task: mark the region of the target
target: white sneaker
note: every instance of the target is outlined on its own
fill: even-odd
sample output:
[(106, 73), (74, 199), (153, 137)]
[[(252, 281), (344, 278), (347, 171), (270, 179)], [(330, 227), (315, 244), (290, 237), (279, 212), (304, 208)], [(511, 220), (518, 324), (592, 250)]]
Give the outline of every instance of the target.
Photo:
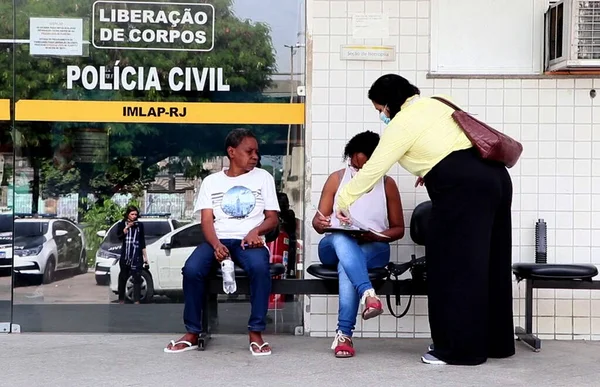
[(433, 365), (446, 365), (447, 363), (441, 360), (440, 360), (430, 353), (428, 352), (421, 357), (421, 361), (426, 364)]

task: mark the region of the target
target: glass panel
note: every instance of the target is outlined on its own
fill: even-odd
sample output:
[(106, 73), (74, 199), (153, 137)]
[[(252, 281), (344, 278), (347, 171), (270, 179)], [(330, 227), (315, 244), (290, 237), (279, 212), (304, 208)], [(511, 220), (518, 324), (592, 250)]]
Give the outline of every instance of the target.
[[(556, 7), (550, 8), (550, 17), (548, 22), (549, 24), (549, 60), (553, 60), (557, 58), (557, 17), (557, 11)], [(559, 30), (563, 26), (558, 26)]]
[(12, 135), (11, 130), (11, 101), (13, 97), (13, 31), (13, 18), (14, 14), (12, 0), (0, 0), (0, 112), (0, 333), (10, 330), (12, 287), (12, 262), (13, 252), (12, 248), (13, 232), (13, 212), (10, 206), (10, 190), (14, 184), (13, 174), (14, 168)]
[[(23, 331), (102, 332), (174, 332), (182, 329), (182, 266), (202, 237), (193, 215), (194, 203), (203, 178), (228, 166), (224, 151), (224, 136), (236, 127), (251, 129), (259, 139), (262, 168), (274, 175), (282, 208), (282, 231), (270, 245), (272, 261), (288, 264), (287, 276), (299, 277), (301, 272), (303, 200), (304, 185), (304, 100), (296, 95), (297, 86), (304, 84), (304, 1), (216, 0), (205, 2), (96, 2), (89, 0), (24, 0), (17, 3), (17, 39), (21, 39), (16, 54), (16, 116), (15, 183), (8, 193), (16, 213), (15, 224), (28, 239), (15, 262), (14, 321), (21, 324)], [(125, 288), (126, 305), (119, 305), (117, 296), (123, 241), (118, 238), (116, 225), (128, 205), (137, 205), (145, 231), (149, 268), (141, 273), (141, 305), (129, 305), (134, 296), (132, 278), (127, 279)], [(268, 331), (291, 332), (303, 322), (299, 296), (285, 298), (271, 296)], [(247, 324), (238, 313), (250, 315), (247, 296), (219, 296), (218, 332), (246, 331)]]

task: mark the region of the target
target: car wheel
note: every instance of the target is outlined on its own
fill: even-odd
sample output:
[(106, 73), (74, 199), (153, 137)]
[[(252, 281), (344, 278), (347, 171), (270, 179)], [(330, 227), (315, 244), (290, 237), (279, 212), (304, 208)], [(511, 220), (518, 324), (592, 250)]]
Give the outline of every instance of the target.
[(52, 256), (50, 256), (45, 266), (44, 272), (42, 278), (42, 283), (45, 284), (49, 284), (53, 282), (54, 278), (56, 264), (55, 262), (55, 258)]
[(95, 275), (96, 284), (99, 286), (105, 286), (109, 285), (110, 280), (110, 276), (108, 275)]
[[(147, 270), (142, 270), (141, 277), (142, 280), (140, 292), (140, 303), (149, 303), (152, 301), (154, 294), (153, 282), (151, 274)], [(133, 283), (133, 278), (134, 277), (130, 276), (127, 281), (126, 285), (125, 294), (126, 299), (130, 302), (133, 302), (133, 290), (134, 292)]]
[(88, 272), (88, 268), (87, 255), (85, 249), (83, 249), (81, 255), (79, 263), (78, 270), (79, 274), (84, 274)]

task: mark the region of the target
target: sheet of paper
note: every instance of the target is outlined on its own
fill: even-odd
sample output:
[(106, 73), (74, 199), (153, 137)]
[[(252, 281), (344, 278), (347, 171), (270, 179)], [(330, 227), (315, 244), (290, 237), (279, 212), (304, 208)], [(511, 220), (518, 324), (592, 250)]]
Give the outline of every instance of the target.
[(364, 230), (367, 230), (376, 235), (382, 238), (390, 239), (390, 237), (374, 230), (363, 225), (355, 219), (351, 217), (350, 219), (353, 225), (354, 225)]
[(83, 20), (72, 18), (38, 18), (32, 17), (30, 20), (30, 55), (65, 56), (83, 56)]
[(352, 39), (385, 39), (389, 37), (389, 18), (387, 15), (379, 13), (372, 14), (356, 14), (352, 15)]

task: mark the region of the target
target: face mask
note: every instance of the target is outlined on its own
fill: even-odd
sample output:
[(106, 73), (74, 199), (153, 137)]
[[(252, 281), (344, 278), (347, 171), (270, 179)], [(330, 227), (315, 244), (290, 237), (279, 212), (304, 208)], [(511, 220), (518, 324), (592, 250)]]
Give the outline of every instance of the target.
[(381, 112), (380, 115), (380, 120), (386, 125), (388, 125), (390, 123), (391, 119), (385, 115), (385, 112)]
[(391, 120), (392, 119), (387, 116), (386, 116), (385, 112), (387, 109), (387, 105), (386, 105), (383, 110), (384, 111), (380, 112), (380, 120), (386, 125), (388, 125), (390, 122)]

